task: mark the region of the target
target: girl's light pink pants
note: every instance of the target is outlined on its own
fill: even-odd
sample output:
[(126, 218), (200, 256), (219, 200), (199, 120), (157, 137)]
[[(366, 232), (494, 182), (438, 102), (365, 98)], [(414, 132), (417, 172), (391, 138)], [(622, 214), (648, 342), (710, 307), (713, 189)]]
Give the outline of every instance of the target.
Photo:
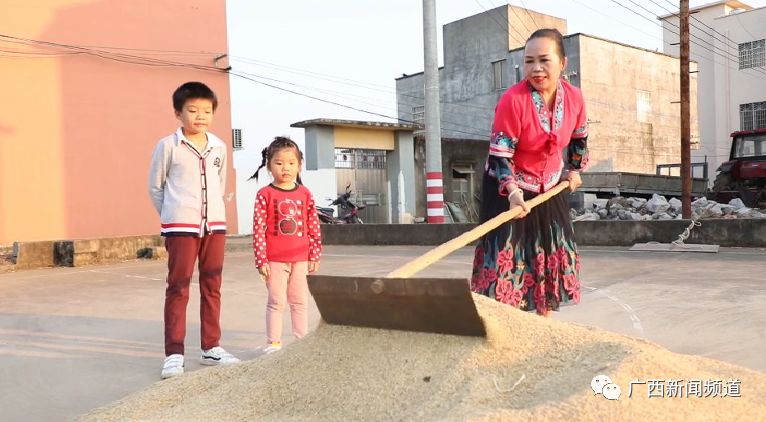
[(286, 303), (290, 307), (293, 335), (297, 338), (303, 338), (308, 333), (308, 317), (307, 308), (309, 293), (307, 281), (308, 267), (307, 261), (293, 263), (277, 262), (269, 262), (270, 272), (267, 282), (268, 294), (268, 302), (266, 312), (267, 339), (270, 343), (281, 342), (283, 322), (283, 315)]

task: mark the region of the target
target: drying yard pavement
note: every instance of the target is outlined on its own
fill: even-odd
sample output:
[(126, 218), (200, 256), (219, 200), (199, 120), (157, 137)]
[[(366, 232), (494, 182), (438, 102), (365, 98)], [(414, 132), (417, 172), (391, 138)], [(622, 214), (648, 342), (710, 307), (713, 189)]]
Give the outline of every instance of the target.
[[(563, 308), (549, 320), (518, 311), (479, 296), (475, 300), (488, 331), (487, 339), (321, 325), (308, 337), (268, 356), (257, 350), (263, 343), (265, 288), (256, 276), (250, 252), (234, 252), (227, 255), (223, 296), (223, 345), (246, 361), (230, 367), (201, 369), (196, 362), (198, 337), (197, 300), (190, 301), (186, 375), (159, 382), (162, 342), (163, 261), (132, 261), (108, 266), (24, 271), (0, 276), (0, 352), (5, 360), (0, 386), (6, 393), (0, 398), (1, 420), (39, 420), (84, 418), (90, 420), (510, 420), (521, 418), (592, 420), (738, 420), (766, 414), (766, 309), (766, 293), (762, 273), (766, 250), (722, 248), (719, 254), (673, 254), (629, 252), (624, 248), (583, 248), (583, 293), (581, 305)], [(424, 247), (327, 247), (322, 269), (323, 274), (382, 275), (428, 249)], [(457, 277), (469, 274), (472, 255), (467, 247), (422, 272), (422, 276)], [(597, 375), (609, 376), (611, 382), (597, 395), (591, 383)], [(310, 315), (315, 326), (319, 321), (315, 307)]]

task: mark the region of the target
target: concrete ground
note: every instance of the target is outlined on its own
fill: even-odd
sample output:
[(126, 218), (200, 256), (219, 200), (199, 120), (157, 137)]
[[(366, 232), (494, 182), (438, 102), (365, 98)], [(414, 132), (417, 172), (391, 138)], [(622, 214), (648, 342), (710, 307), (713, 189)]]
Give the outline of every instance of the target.
[[(130, 261), (106, 266), (33, 270), (0, 274), (0, 392), (0, 421), (68, 420), (159, 381), (162, 352), (162, 313), (165, 261)], [(630, 252), (623, 248), (582, 248), (583, 295), (581, 305), (563, 308), (553, 318), (589, 325), (654, 341), (675, 352), (698, 355), (722, 360), (766, 372), (766, 264), (766, 249), (723, 249), (717, 254)], [(264, 341), (266, 289), (253, 268), (251, 252), (228, 252), (223, 291), (222, 323), (224, 331), (222, 345), (243, 359), (257, 359)], [(429, 249), (424, 247), (327, 246), (321, 272), (326, 274), (361, 275), (382, 275)], [(472, 250), (466, 247), (425, 270), (421, 275), (440, 277), (467, 277), (471, 268)], [(188, 310), (187, 370), (198, 370), (198, 299), (193, 297)], [(313, 306), (310, 315), (313, 325), (320, 316)], [(289, 334), (289, 321), (285, 321), (285, 332)]]

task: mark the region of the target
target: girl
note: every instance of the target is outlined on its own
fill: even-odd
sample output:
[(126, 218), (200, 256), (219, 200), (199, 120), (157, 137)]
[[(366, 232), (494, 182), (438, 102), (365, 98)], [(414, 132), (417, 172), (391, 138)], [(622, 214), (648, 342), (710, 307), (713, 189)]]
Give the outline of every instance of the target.
[(306, 274), (318, 271), (322, 247), (319, 222), (312, 194), (300, 181), (299, 173), (302, 165), (303, 155), (294, 141), (285, 137), (276, 137), (272, 143), (262, 151), (263, 160), (261, 165), (251, 178), (257, 180), (260, 169), (266, 166), (274, 181), (258, 191), (254, 212), (253, 241), (256, 266), (268, 289), (268, 302), (266, 312), (267, 339), (266, 354), (281, 350), (282, 319), (285, 303), (290, 305), (293, 334), (296, 338), (303, 338), (308, 332), (307, 304), (309, 293)]
[(500, 99), (496, 109), (482, 191), (482, 223), (510, 208), (520, 206), (527, 217), (502, 225), (483, 237), (477, 246), (471, 284), (473, 290), (518, 308), (547, 316), (551, 310), (558, 310), (561, 303), (578, 303), (580, 298), (579, 257), (575, 243), (566, 193), (560, 194), (530, 211), (525, 201), (552, 188), (561, 180), (569, 180), (572, 192), (582, 184), (579, 173), (587, 167), (587, 120), (581, 91), (560, 77), (567, 63), (561, 34), (556, 29), (539, 29), (527, 39), (524, 55), (524, 80), (509, 89)]

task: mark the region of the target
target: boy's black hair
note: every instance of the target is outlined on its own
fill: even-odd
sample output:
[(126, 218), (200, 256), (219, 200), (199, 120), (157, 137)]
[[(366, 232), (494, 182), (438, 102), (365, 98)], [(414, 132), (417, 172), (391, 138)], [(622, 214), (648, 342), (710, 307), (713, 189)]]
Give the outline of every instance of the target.
[[(296, 150), (296, 154), (301, 162), (303, 161), (303, 154), (296, 143), (288, 137), (276, 136), (270, 145), (262, 150), (262, 163), (255, 172), (248, 180), (254, 179), (257, 181), (259, 172), (262, 168), (267, 166), (272, 157), (280, 150), (292, 148)], [(296, 180), (298, 184), (302, 184), (302, 183), (299, 173)]]
[(554, 41), (556, 45), (557, 53), (562, 61), (566, 56), (563, 40), (563, 36), (559, 30), (554, 28), (543, 28), (537, 30), (531, 34), (529, 38), (527, 39), (527, 43), (533, 39), (538, 38), (548, 38)]
[(179, 113), (181, 112), (186, 101), (193, 99), (206, 99), (211, 101), (213, 106), (213, 112), (217, 109), (218, 102), (216, 94), (206, 85), (200, 82), (187, 82), (177, 88), (172, 97), (174, 110)]

